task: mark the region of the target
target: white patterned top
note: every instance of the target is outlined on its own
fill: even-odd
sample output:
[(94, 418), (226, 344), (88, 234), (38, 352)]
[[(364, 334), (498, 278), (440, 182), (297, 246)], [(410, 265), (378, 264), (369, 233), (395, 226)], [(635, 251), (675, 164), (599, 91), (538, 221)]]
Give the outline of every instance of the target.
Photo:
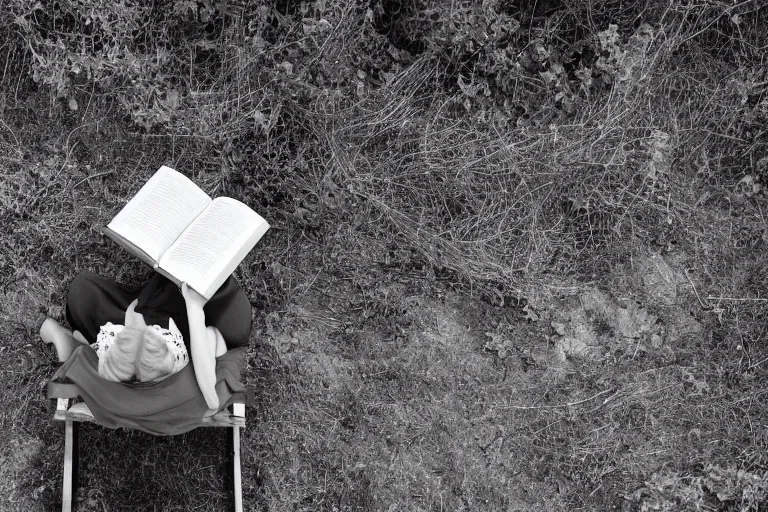
[[(164, 376), (163, 379), (181, 370), (188, 364), (189, 360), (188, 352), (181, 333), (172, 318), (169, 318), (169, 328), (165, 329), (157, 325), (150, 325), (149, 328), (158, 331), (165, 340), (168, 348), (174, 359), (174, 365), (171, 374)], [(95, 343), (91, 344), (91, 348), (95, 350), (100, 360), (104, 356), (114, 342), (117, 334), (124, 329), (124, 325), (107, 322), (105, 325), (101, 326)]]

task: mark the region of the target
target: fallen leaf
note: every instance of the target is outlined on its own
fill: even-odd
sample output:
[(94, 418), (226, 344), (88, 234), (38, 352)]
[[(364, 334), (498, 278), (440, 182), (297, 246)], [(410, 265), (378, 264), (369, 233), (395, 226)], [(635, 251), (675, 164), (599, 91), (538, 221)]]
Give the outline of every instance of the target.
[(524, 318), (533, 322), (539, 321), (540, 319), (539, 315), (529, 306), (531, 305), (527, 305), (522, 309), (525, 314)]

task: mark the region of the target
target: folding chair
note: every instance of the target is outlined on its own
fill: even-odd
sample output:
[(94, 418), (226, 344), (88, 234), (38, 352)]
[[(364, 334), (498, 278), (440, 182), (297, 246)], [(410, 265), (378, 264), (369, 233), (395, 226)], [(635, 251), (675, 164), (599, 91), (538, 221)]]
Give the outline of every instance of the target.
[[(78, 438), (79, 422), (88, 422), (99, 424), (93, 416), (85, 402), (78, 401), (74, 398), (57, 398), (57, 407), (53, 419), (63, 421), (65, 425), (65, 443), (62, 503), (62, 512), (68, 512), (72, 511), (72, 500), (77, 488), (78, 451)], [(240, 456), (240, 429), (245, 427), (245, 403), (234, 403), (227, 409), (207, 418), (201, 418), (198, 427), (224, 427), (228, 429), (227, 438), (232, 470), (234, 489), (234, 508), (236, 512), (243, 512), (242, 497), (241, 469)]]
[[(69, 361), (56, 372), (48, 382), (47, 395), (50, 399), (56, 399), (57, 405), (53, 419), (65, 422), (65, 442), (62, 511), (68, 512), (72, 511), (72, 501), (77, 485), (78, 439), (79, 422), (90, 422), (104, 426), (94, 416), (82, 397), (86, 396), (76, 384), (61, 378), (64, 368), (68, 363), (76, 359), (75, 355), (82, 353), (90, 357), (90, 363), (94, 365), (95, 353), (85, 353), (86, 346), (76, 348)], [(232, 477), (234, 486), (234, 511), (239, 512), (243, 511), (240, 452), (240, 429), (245, 428), (245, 388), (237, 380), (230, 380), (228, 385), (229, 393), (226, 402), (231, 404), (214, 415), (207, 417), (188, 416), (184, 418), (184, 432), (200, 427), (222, 427), (227, 428), (228, 453), (231, 458)], [(229, 365), (239, 360), (240, 355), (244, 354), (244, 349), (238, 348), (227, 352), (217, 363), (217, 373), (219, 363), (227, 357)], [(141, 428), (134, 421), (134, 426), (121, 424), (123, 420), (116, 425), (109, 425), (110, 428)]]

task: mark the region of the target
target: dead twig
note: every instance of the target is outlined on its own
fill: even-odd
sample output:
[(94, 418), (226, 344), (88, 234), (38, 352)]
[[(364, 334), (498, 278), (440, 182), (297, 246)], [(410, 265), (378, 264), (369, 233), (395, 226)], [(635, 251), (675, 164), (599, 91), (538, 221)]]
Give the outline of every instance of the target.
[(706, 299), (710, 301), (712, 300), (721, 301), (726, 300), (724, 301), (747, 302), (768, 302), (768, 298), (743, 298), (725, 297), (721, 297), (707, 296)]
[(82, 179), (72, 186), (73, 189), (77, 187), (81, 184), (85, 182), (90, 180), (90, 179), (106, 175), (112, 174), (115, 170), (109, 170), (111, 171), (106, 171), (94, 174), (86, 177)]
[[(613, 389), (607, 389), (589, 397), (584, 399), (573, 402), (569, 402), (564, 404), (552, 405), (530, 406), (516, 406), (512, 405), (499, 408), (501, 409), (515, 409), (522, 410), (545, 409), (561, 408), (566, 407), (571, 407), (585, 403), (593, 400), (598, 397), (613, 391)], [(603, 404), (607, 403), (610, 398), (604, 400)]]
[(688, 273), (688, 269), (684, 269), (684, 273), (690, 284), (696, 296), (698, 301), (703, 309), (709, 311), (715, 308), (710, 304), (704, 303), (699, 294), (691, 278)]

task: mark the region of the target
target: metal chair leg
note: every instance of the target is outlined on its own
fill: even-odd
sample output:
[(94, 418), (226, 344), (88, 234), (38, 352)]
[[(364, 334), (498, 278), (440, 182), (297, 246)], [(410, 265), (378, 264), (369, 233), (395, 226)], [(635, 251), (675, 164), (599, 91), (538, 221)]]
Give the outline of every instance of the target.
[[(227, 433), (228, 451), (231, 458), (231, 472), (233, 488), (234, 504), (234, 508), (235, 512), (243, 512), (241, 461), (241, 427), (234, 426), (227, 429)], [(233, 404), (231, 409), (234, 416), (245, 418), (245, 404)]]
[(78, 424), (69, 419), (65, 420), (65, 444), (63, 482), (62, 499), (62, 512), (71, 512), (73, 498), (77, 485), (77, 475), (78, 449), (77, 436), (78, 438)]
[(234, 490), (235, 512), (243, 512), (242, 488), (241, 469), (240, 444), (240, 427), (231, 427), (232, 431), (233, 453), (233, 478)]

